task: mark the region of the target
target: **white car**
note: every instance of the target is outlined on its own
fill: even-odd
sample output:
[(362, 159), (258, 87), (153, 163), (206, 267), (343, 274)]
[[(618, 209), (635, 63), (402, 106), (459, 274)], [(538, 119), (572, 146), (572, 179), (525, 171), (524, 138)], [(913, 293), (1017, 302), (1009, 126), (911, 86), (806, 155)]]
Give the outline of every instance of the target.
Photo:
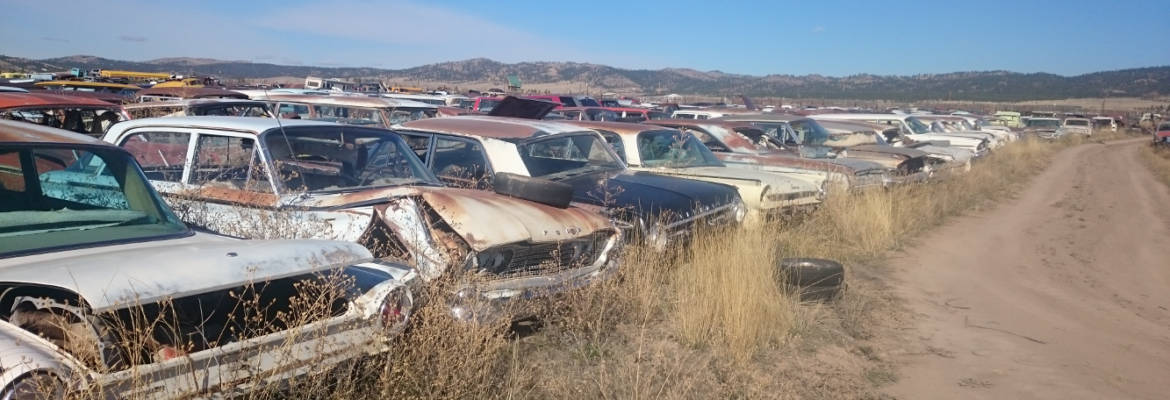
[(916, 141), (948, 141), (951, 146), (971, 150), (977, 158), (988, 154), (992, 145), (987, 133), (933, 133), (927, 125), (923, 123), (914, 116), (902, 114), (871, 114), (832, 113), (828, 114), (817, 114), (810, 116), (817, 120), (843, 120), (862, 121), (892, 125), (900, 128), (903, 137)]
[(1084, 118), (1066, 118), (1063, 122), (1063, 128), (1066, 134), (1078, 134), (1088, 136), (1092, 136), (1092, 124), (1091, 120)]
[(390, 350), (388, 339), (404, 329), (412, 306), (412, 293), (402, 282), (414, 273), (406, 266), (374, 262), (371, 253), (357, 244), (318, 240), (278, 240), (248, 241), (196, 232), (184, 225), (151, 187), (133, 157), (124, 150), (78, 134), (0, 120), (0, 283), (0, 399), (55, 398), (81, 393), (90, 398), (125, 398), (148, 399), (232, 396), (300, 375), (324, 373), (341, 362)]

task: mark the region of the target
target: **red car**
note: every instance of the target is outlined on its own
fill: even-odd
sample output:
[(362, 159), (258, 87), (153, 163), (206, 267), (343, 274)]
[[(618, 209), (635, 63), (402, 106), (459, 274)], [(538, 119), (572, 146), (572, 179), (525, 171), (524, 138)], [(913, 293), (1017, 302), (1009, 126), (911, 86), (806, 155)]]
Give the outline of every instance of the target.
[(1154, 134), (1154, 144), (1157, 145), (1170, 146), (1170, 121), (1163, 121), (1159, 123), (1159, 124)]
[(118, 105), (95, 99), (85, 97), (59, 94), (48, 90), (26, 93), (0, 93), (0, 119), (4, 119), (30, 123), (61, 129), (96, 137), (100, 137), (112, 124), (129, 119), (125, 109)]
[(563, 107), (600, 107), (601, 105), (597, 101), (590, 97), (586, 96), (562, 95), (535, 95), (531, 96), (526, 96), (523, 98), (544, 100), (562, 104)]

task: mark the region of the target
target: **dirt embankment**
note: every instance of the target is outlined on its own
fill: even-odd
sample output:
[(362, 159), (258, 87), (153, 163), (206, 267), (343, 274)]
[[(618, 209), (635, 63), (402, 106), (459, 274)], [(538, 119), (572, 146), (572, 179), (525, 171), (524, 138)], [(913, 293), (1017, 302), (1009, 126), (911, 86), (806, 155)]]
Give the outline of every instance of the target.
[(896, 346), (906, 348), (900, 382), (886, 391), (900, 399), (1002, 398), (1007, 399), (1162, 399), (1170, 397), (1170, 194), (1138, 160), (1137, 149), (1147, 141), (1140, 139), (1104, 145), (1089, 145), (1070, 149), (1057, 156), (1047, 170), (1033, 180), (1032, 185), (992, 211), (963, 217), (924, 238), (920, 245), (893, 262), (900, 292), (915, 315), (916, 329), (907, 330)]

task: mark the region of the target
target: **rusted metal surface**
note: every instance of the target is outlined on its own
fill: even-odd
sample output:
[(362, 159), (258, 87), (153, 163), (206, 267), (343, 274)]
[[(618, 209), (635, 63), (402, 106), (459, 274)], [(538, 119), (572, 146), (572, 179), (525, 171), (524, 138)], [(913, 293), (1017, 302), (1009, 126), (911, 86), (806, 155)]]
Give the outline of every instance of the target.
[(187, 99), (202, 98), (225, 98), (248, 99), (248, 96), (242, 93), (224, 89), (209, 87), (164, 87), (162, 88), (150, 88), (141, 90), (135, 93), (135, 99), (140, 99), (145, 96), (158, 96), (175, 97)]
[(12, 121), (0, 120), (0, 143), (43, 143), (76, 145), (80, 144), (115, 147), (105, 142), (85, 135), (63, 130), (57, 129), (34, 124)]
[(500, 139), (521, 139), (543, 134), (562, 133), (584, 130), (565, 123), (512, 118), (479, 116), (462, 116), (458, 117), (416, 120), (399, 125), (407, 129), (438, 133), (466, 136), (476, 136)]
[(130, 96), (125, 96), (113, 93), (99, 92), (77, 91), (72, 90), (66, 91), (56, 91), (50, 90), (51, 93), (59, 95), (97, 100), (116, 105), (121, 105), (129, 103), (134, 99)]
[(436, 105), (413, 101), (397, 99), (376, 97), (346, 96), (331, 96), (309, 95), (285, 94), (273, 94), (265, 97), (265, 100), (272, 102), (280, 102), (301, 103), (319, 105), (353, 107), (376, 108), (396, 108), (400, 107), (413, 108), (421, 108), (438, 109)]
[(117, 108), (105, 101), (78, 96), (65, 95), (46, 91), (38, 91), (40, 92), (20, 93), (0, 93), (0, 109), (12, 108), (35, 107), (93, 107), (114, 110)]

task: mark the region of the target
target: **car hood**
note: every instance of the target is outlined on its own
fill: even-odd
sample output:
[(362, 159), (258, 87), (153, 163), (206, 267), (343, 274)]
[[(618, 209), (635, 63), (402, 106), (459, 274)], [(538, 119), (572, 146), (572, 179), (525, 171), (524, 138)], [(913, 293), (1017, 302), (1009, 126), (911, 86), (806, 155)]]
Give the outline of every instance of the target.
[(806, 181), (787, 177), (780, 174), (766, 171), (718, 166), (703, 166), (701, 167), (671, 168), (661, 168), (647, 169), (646, 172), (681, 177), (706, 178), (727, 180), (729, 184), (742, 185), (748, 184), (771, 187), (773, 191), (788, 193), (797, 192), (815, 192), (819, 189), (814, 185)]
[(773, 165), (797, 169), (803, 169), (812, 172), (831, 172), (849, 175), (853, 175), (857, 172), (850, 167), (845, 165), (832, 163), (827, 159), (814, 159), (804, 158), (782, 154), (768, 154), (724, 153), (716, 153), (717, 158), (726, 163), (730, 163), (756, 165)]
[(926, 156), (928, 154), (924, 151), (910, 148), (904, 148), (885, 145), (862, 145), (849, 148), (849, 153), (864, 152), (878, 153), (902, 156), (908, 158), (913, 158)]
[(615, 228), (608, 218), (589, 211), (574, 207), (563, 209), (497, 194), (490, 191), (444, 187), (399, 186), (324, 197), (315, 205), (338, 209), (353, 208), (392, 202), (396, 199), (406, 197), (419, 197), (475, 250), (480, 251), (497, 245), (521, 242), (543, 242), (558, 241), (590, 234), (602, 229)]
[(574, 186), (574, 201), (613, 208), (632, 207), (638, 215), (649, 217), (656, 217), (665, 214), (678, 216), (687, 214), (706, 207), (720, 207), (728, 204), (739, 195), (736, 189), (727, 185), (643, 172), (625, 170), (594, 174), (570, 178), (560, 181)]
[(372, 260), (371, 252), (356, 243), (320, 240), (228, 240), (208, 234), (198, 234), (188, 238), (103, 247), (45, 254), (5, 261), (28, 261), (18, 263), (8, 262), (0, 270), (0, 280), (57, 287), (77, 293), (89, 303), (95, 313), (235, 287), (254, 282), (261, 282), (323, 270), (344, 267)]

